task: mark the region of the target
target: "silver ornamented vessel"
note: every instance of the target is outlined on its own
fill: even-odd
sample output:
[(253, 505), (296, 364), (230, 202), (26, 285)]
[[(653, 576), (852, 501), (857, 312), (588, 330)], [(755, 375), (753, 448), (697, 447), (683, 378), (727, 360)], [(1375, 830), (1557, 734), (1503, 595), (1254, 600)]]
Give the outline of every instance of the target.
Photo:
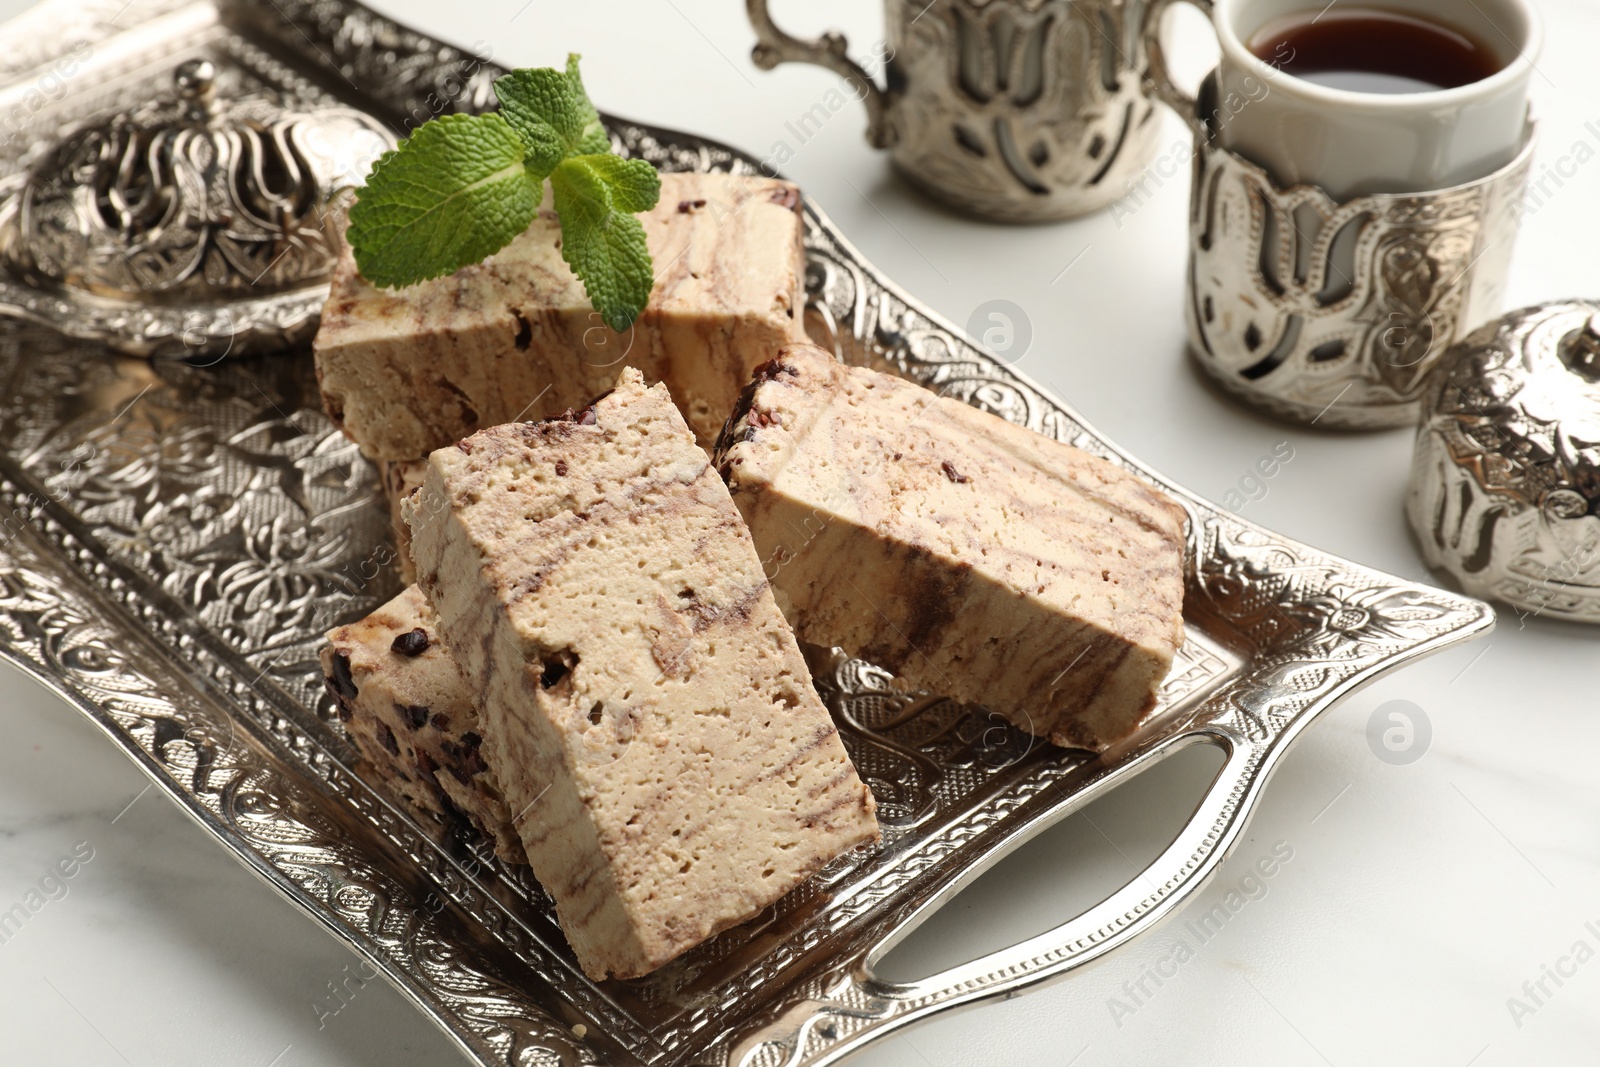
[(264, 94), (218, 99), (216, 66), (206, 58), (190, 58), (175, 67), (173, 91), (72, 129), (11, 182), (0, 211), (0, 302), (6, 309), (133, 354), (219, 357), (288, 345), (313, 333), (337, 254), (337, 234), (325, 221), (333, 192), (360, 184), (375, 157), (395, 144), (394, 136), (367, 115), (342, 106), (301, 113)]
[[(1126, 0), (885, 0), (886, 39), (867, 59), (885, 59), (888, 85), (881, 89), (863, 63), (849, 56), (846, 38), (833, 32), (811, 42), (787, 35), (771, 20), (767, 0), (746, 0), (759, 41), (752, 54), (757, 66), (769, 69), (785, 62), (813, 62), (841, 74), (868, 109), (868, 142), (889, 151), (896, 170), (910, 183), (961, 212), (997, 221), (1036, 222), (1067, 218), (1099, 209), (1124, 195), (1152, 157), (1159, 124), (1143, 88), (1140, 2)], [(771, 166), (782, 167), (785, 154), (775, 145)]]
[[(1518, 157), (1495, 174), (1471, 183), (1427, 193), (1370, 195), (1339, 203), (1312, 185), (1280, 189), (1264, 170), (1221, 146), (1209, 125), (1195, 118), (1196, 163), (1190, 213), (1190, 260), (1186, 314), (1191, 351), (1202, 367), (1228, 391), (1278, 416), (1332, 428), (1373, 429), (1416, 424), (1427, 375), (1450, 345), (1499, 311), (1535, 140), (1531, 122)], [(1213, 114), (1215, 106), (1202, 95), (1196, 114)]]
[(1474, 333), (1445, 356), (1427, 391), (1406, 510), (1428, 564), (1451, 574), (1469, 593), (1511, 604), (1519, 613), (1600, 624), (1600, 302), (1553, 303), (1515, 311)]

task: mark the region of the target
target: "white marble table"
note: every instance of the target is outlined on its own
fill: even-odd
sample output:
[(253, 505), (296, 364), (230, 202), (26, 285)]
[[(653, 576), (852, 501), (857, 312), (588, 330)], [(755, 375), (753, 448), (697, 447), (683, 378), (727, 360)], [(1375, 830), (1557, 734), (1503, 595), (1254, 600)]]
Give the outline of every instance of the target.
[[(1412, 667), (1351, 698), (1308, 732), (1272, 784), (1245, 841), (1191, 911), (1096, 968), (1014, 1000), (939, 1019), (862, 1053), (861, 1065), (1366, 1064), (1596, 1064), (1600, 1054), (1600, 632), (1503, 615), (1496, 635)], [(794, 149), (786, 168), (875, 263), (935, 308), (962, 324), (987, 300), (1011, 300), (1028, 318), (1033, 340), (1019, 363), (1123, 445), (1200, 493), (1220, 501), (1261, 455), (1288, 441), (1295, 455), (1246, 514), (1300, 539), (1411, 578), (1425, 578), (1399, 509), (1412, 444), (1406, 431), (1350, 437), (1276, 425), (1218, 397), (1184, 359), (1181, 314), (1186, 169), (1113, 213), (1035, 230), (995, 228), (952, 217), (906, 191), (864, 145), (853, 104), (800, 144), (785, 124), (813, 108), (837, 82), (814, 67), (759, 73), (747, 59), (752, 35), (732, 0), (615, 0), (602, 4), (486, 0), (449, 5), (389, 0), (391, 13), (461, 43), (488, 41), (498, 60), (542, 66), (583, 51), (586, 80), (603, 107), (652, 122), (700, 131), (766, 156), (783, 139)], [(0, 666), (0, 912), (38, 890), (47, 903), (0, 943), (0, 1063), (86, 1067), (443, 1067), (460, 1062), (451, 1045), (385, 984), (360, 981), (357, 960), (211, 844), (83, 719), (12, 669)], [(1205, 766), (1181, 762), (1161, 769), (1047, 833), (949, 906), (889, 961), (893, 976), (914, 976), (1037, 931), (1102, 897), (1157, 853), (1198, 794)], [(1545, 0), (1549, 39), (1534, 86), (1544, 136), (1534, 176), (1562, 164), (1520, 239), (1511, 303), (1600, 293), (1600, 62), (1600, 8), (1591, 0)], [(1397, 698), (1419, 705), (1433, 724), (1431, 747), (1409, 766), (1379, 761), (1365, 738), (1375, 708)], [(842, 24), (863, 50), (879, 37), (875, 4), (789, 0), (775, 7), (802, 30)], [(1199, 934), (1186, 921), (1221, 903), (1230, 916), (1218, 931)], [(1164, 142), (1176, 150), (1186, 136), (1169, 115)], [(44, 882), (64, 859), (72, 877)]]

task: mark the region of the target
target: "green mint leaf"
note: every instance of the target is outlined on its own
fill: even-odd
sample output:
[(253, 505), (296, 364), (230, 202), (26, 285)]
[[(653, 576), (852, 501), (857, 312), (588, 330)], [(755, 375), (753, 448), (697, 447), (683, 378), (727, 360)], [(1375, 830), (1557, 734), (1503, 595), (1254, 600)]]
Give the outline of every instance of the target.
[(360, 273), (375, 285), (389, 287), (406, 285), (449, 274), (499, 251), (533, 222), (542, 193), (541, 177), (531, 174), (524, 160), (527, 148), (518, 133), (498, 113), (477, 116), (445, 115), (423, 124), (405, 141), (377, 161), (351, 212), (347, 234)]
[(564, 71), (552, 69), (515, 70), (494, 82), (502, 113), (477, 116), (449, 115), (430, 121), (376, 164), (351, 213), (348, 235), (361, 274), (377, 285), (400, 286), (448, 274), (502, 249), (533, 222), (546, 177), (551, 181), (561, 225), (563, 257), (581, 281), (607, 327), (626, 332), (646, 305), (653, 285), (653, 269), (642, 225), (634, 214), (655, 208), (660, 196), (660, 176), (647, 162), (614, 157), (606, 131), (582, 84), (578, 55), (570, 54)]
[(579, 155), (611, 153), (610, 139), (601, 121), (597, 110), (588, 97), (579, 72), (579, 54), (569, 53), (567, 61), (566, 73), (581, 101), (581, 105), (584, 110), (584, 134), (575, 147), (573, 154)]
[(541, 179), (548, 176), (562, 159), (570, 156), (609, 151), (609, 142), (596, 110), (588, 98), (578, 72), (578, 55), (571, 54), (565, 72), (549, 68), (516, 70), (497, 79), (495, 86), (505, 118), (527, 144), (527, 164)]
[(650, 209), (659, 197), (659, 178), (647, 161), (622, 159), (608, 154), (589, 154), (563, 160), (551, 175), (555, 207), (561, 223), (563, 258), (584, 284), (587, 295), (607, 326), (620, 333), (627, 331), (645, 306), (653, 285), (653, 269), (642, 225), (632, 212)]
[(629, 214), (636, 214), (654, 209), (659, 200), (661, 184), (659, 172), (648, 162), (638, 159), (624, 159), (606, 151), (598, 154), (586, 154), (574, 157), (571, 161), (580, 165), (609, 189), (612, 209)]

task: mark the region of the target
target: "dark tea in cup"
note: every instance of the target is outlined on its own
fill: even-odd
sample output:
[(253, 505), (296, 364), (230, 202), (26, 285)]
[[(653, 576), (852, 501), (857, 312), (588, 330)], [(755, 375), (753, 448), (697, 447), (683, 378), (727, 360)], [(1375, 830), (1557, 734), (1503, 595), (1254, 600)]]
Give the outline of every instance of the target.
[(1323, 10), (1309, 10), (1276, 17), (1259, 28), (1247, 41), (1251, 53), (1290, 75), (1327, 88), (1359, 93), (1402, 94), (1454, 89), (1486, 79), (1505, 67), (1498, 52), (1472, 33), (1429, 15), (1377, 7), (1339, 4)]
[(1370, 194), (1433, 191), (1485, 178), (1513, 162), (1528, 141), (1528, 89), (1542, 38), (1532, 0), (1262, 0), (1147, 0), (1145, 34), (1149, 78), (1157, 94), (1185, 115), (1197, 115), (1194, 97), (1174, 84), (1167, 69), (1160, 25), (1173, 3), (1190, 2), (1209, 15), (1221, 49), (1212, 98), (1227, 116), (1225, 123), (1206, 122), (1217, 145), (1262, 168), (1278, 186), (1314, 185), (1339, 202)]

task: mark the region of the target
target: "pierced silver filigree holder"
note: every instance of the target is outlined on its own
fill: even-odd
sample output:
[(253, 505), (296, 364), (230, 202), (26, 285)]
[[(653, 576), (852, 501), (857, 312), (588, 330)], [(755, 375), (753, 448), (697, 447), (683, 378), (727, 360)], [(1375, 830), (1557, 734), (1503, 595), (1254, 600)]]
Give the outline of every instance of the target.
[[(833, 31), (811, 42), (788, 35), (774, 24), (766, 0), (745, 0), (758, 40), (752, 59), (765, 70), (789, 61), (821, 65), (840, 74), (867, 108), (869, 144), (889, 151), (895, 170), (911, 184), (961, 212), (995, 221), (1040, 223), (1095, 211), (1121, 196), (1153, 157), (1159, 124), (1143, 85), (1140, 0), (885, 0), (886, 46), (873, 53), (886, 58), (887, 86), (880, 88), (867, 68), (849, 56), (847, 39)], [(780, 139), (768, 161), (777, 169), (786, 161)], [(830, 115), (838, 106), (825, 102), (817, 106)]]
[(1523, 308), (1481, 328), (1445, 354), (1427, 389), (1407, 505), (1409, 519), (1429, 565), (1447, 572), (1469, 593), (1511, 604), (1519, 613), (1600, 624), (1600, 303), (1573, 301)]
[(324, 218), (333, 192), (359, 184), (376, 156), (396, 143), (393, 135), (369, 116), (344, 106), (297, 111), (282, 92), (241, 93), (236, 82), (218, 96), (218, 66), (202, 54), (177, 62), (170, 89), (70, 128), (58, 142), (37, 144), (0, 188), (0, 309), (136, 355), (217, 358), (291, 346), (314, 333), (337, 254), (337, 235)]
[[(1180, 498), (1190, 517), (1185, 563), (1185, 644), (1163, 687), (1158, 711), (1133, 739), (1100, 757), (1039, 744), (972, 707), (900, 693), (870, 664), (819, 654), (812, 669), (856, 764), (878, 797), (884, 843), (840, 858), (761, 915), (639, 981), (591, 983), (574, 964), (546, 898), (523, 867), (501, 866), (483, 841), (399, 806), (357, 759), (322, 688), (316, 652), (328, 627), (363, 615), (398, 591), (390, 529), (375, 473), (323, 413), (309, 353), (197, 366), (196, 361), (132, 359), (36, 324), (0, 319), (0, 654), (70, 700), (223, 847), (375, 967), (482, 1067), (821, 1067), (920, 1019), (1063, 977), (1142, 936), (1200, 891), (1239, 841), (1275, 767), (1317, 717), (1378, 675), (1492, 628), (1489, 605), (1344, 561), (1222, 511), (1122, 454), (1061, 401), (1000, 362), (885, 278), (806, 200), (806, 330), (849, 363), (872, 364), (1138, 471)], [(301, 111), (336, 105), (335, 91), (394, 130), (448, 108), (477, 111), (491, 102), (495, 68), (482, 46), (467, 52), (414, 32), (347, 0), (47, 0), (0, 30), (0, 111), (87, 41), (95, 61), (35, 122), (51, 140), (69, 122), (130, 107), (169, 87), (172, 67), (203, 49), (238, 95), (277, 92)], [(922, 918), (1024, 841), (1172, 753), (1196, 744), (1218, 748), (1223, 765), (1169, 848), (1103, 902), (1033, 938), (913, 983), (890, 983), (873, 974), (875, 961)], [(607, 118), (615, 150), (667, 170), (757, 172), (760, 161), (696, 135)]]
[(1203, 368), (1229, 392), (1275, 415), (1332, 428), (1371, 429), (1416, 425), (1427, 374), (1451, 344), (1500, 310), (1535, 138), (1531, 120), (1519, 156), (1496, 173), (1474, 182), (1427, 193), (1370, 195), (1339, 203), (1312, 185), (1281, 189), (1263, 169), (1221, 146), (1201, 116), (1215, 114), (1213, 81), (1209, 78), (1193, 118), (1196, 154), (1190, 212), (1190, 258), (1186, 314), (1191, 352)]

